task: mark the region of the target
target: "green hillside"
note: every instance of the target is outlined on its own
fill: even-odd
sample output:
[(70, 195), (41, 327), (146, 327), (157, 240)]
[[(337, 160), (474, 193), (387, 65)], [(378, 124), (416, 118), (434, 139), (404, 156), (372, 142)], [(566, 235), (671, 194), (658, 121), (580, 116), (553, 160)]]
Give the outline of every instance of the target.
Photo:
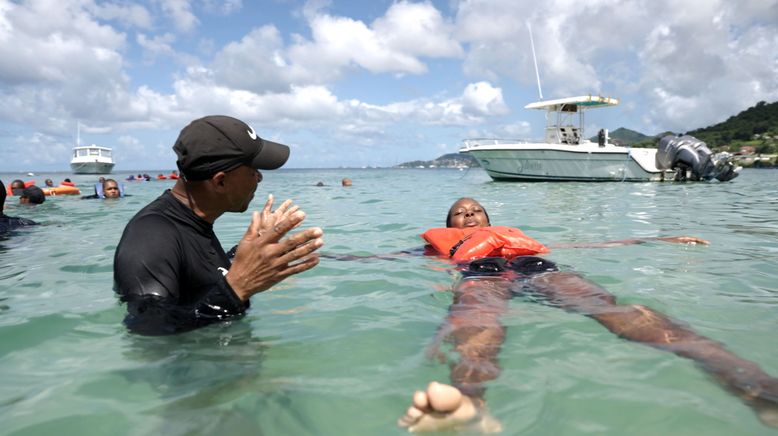
[[(778, 152), (778, 102), (768, 103), (762, 101), (748, 109), (730, 117), (725, 121), (714, 125), (689, 131), (685, 133), (704, 141), (713, 150), (736, 152), (743, 146), (753, 146), (758, 154), (770, 154)], [(642, 139), (637, 136), (630, 136), (630, 140), (616, 136), (616, 132), (623, 130), (633, 132), (627, 129), (618, 129), (611, 133), (611, 137), (637, 148), (646, 147), (656, 147), (658, 140), (668, 134), (675, 134), (675, 132), (664, 132), (651, 137), (643, 135)], [(631, 138), (635, 138), (634, 142), (630, 142)]]
[[(611, 142), (621, 145), (630, 145), (650, 140), (653, 141), (655, 137), (648, 136), (636, 131), (621, 127), (617, 129), (609, 132), (609, 137)], [(589, 139), (594, 142), (598, 141), (597, 134)]]
[(776, 149), (775, 145), (778, 134), (778, 102), (768, 103), (760, 100), (756, 105), (729, 118), (725, 121), (711, 126), (690, 131), (686, 133), (704, 141), (711, 147), (723, 147), (732, 148), (741, 145), (752, 145), (756, 147), (758, 153), (774, 153)]

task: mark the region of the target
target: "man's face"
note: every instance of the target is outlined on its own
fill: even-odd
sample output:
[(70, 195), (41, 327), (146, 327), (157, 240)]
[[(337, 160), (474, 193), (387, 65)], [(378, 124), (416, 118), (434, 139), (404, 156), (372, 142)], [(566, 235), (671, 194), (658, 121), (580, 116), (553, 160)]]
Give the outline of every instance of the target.
[(477, 227), (485, 227), (490, 225), (483, 207), (477, 201), (467, 198), (456, 201), (449, 211), (450, 223), (450, 227), (456, 228)]
[(253, 197), (258, 184), (262, 179), (262, 174), (257, 170), (245, 165), (239, 167), (225, 173), (224, 183), (227, 188), (226, 198), (228, 202), (227, 211), (232, 212), (242, 212), (246, 211)]
[(103, 190), (105, 198), (116, 198), (120, 197), (120, 192), (119, 187), (117, 182), (113, 181), (106, 181), (103, 186)]

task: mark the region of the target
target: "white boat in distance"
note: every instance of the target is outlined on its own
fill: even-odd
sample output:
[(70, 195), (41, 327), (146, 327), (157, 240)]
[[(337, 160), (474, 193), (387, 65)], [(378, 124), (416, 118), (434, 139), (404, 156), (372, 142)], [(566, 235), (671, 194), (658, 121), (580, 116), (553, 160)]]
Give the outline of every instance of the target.
[(73, 156), (70, 162), (72, 172), (76, 174), (110, 174), (115, 164), (112, 155), (112, 149), (107, 147), (103, 147), (92, 144), (88, 146), (77, 146), (73, 148)]
[(472, 154), (493, 180), (538, 181), (649, 181), (672, 180), (675, 173), (669, 170), (662, 170), (656, 167), (656, 148), (633, 148), (620, 146), (610, 143), (606, 130), (600, 130), (597, 142), (592, 142), (584, 137), (584, 111), (590, 109), (617, 105), (619, 101), (613, 98), (589, 95), (537, 102), (526, 105), (525, 109), (541, 109), (547, 111), (544, 142), (497, 139), (469, 139), (464, 141), (464, 146), (459, 152)]

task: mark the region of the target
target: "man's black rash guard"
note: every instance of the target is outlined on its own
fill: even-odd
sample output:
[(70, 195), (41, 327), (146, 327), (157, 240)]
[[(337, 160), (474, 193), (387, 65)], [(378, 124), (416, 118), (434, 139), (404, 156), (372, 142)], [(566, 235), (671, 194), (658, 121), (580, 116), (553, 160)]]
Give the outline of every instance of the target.
[(170, 334), (194, 329), (211, 323), (235, 318), (243, 315), (250, 302), (242, 302), (226, 281), (224, 275), (231, 264), (213, 231), (213, 226), (176, 199), (169, 190), (136, 214), (127, 225), (115, 253), (114, 266), (115, 290), (127, 305), (128, 314), (123, 322), (133, 332), (150, 335)]
[(5, 233), (18, 228), (23, 227), (34, 225), (37, 225), (38, 223), (28, 219), (3, 215), (0, 212), (0, 233)]

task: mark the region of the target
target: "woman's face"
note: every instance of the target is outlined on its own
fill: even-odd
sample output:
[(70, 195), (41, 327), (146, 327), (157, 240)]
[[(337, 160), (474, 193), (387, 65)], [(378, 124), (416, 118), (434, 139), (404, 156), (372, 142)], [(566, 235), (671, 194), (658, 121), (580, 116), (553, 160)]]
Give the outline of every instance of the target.
[(490, 225), (488, 218), (484, 209), (477, 201), (469, 198), (463, 198), (453, 204), (449, 211), (449, 227), (457, 228), (476, 227), (486, 227)]
[(105, 198), (120, 198), (120, 190), (117, 182), (113, 181), (105, 181), (103, 189)]

